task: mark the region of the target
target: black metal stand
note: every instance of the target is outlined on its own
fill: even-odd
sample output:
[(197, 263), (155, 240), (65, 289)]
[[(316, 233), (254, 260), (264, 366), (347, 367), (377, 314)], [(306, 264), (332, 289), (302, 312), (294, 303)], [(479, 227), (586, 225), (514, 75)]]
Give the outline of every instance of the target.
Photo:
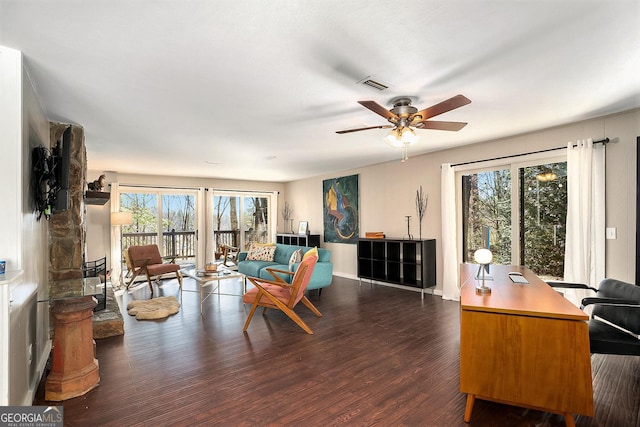
[(407, 224), (407, 234), (405, 238), (409, 240), (413, 240), (413, 237), (410, 232), (410, 222), (411, 216), (406, 216)]
[(106, 256), (94, 261), (85, 262), (83, 268), (83, 278), (95, 277), (99, 278), (102, 283), (102, 293), (94, 295), (98, 302), (97, 303), (93, 310), (94, 312), (106, 309), (106, 291), (107, 287), (106, 278)]

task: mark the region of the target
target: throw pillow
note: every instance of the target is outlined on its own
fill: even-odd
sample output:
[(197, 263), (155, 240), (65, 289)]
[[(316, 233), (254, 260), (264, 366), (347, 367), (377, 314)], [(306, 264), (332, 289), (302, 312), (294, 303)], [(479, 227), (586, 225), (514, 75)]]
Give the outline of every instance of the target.
[(276, 248), (275, 244), (262, 244), (254, 243), (251, 247), (246, 259), (248, 260), (267, 261), (274, 261), (274, 257)]
[(301, 262), (302, 258), (302, 249), (298, 249), (293, 252), (290, 258), (289, 263), (289, 271), (293, 271), (293, 264)]
[(247, 246), (246, 252), (249, 253), (254, 247), (261, 246), (275, 246), (275, 243), (266, 243), (250, 242)]
[(305, 253), (302, 259), (303, 260), (311, 256), (318, 256), (318, 250), (316, 246)]

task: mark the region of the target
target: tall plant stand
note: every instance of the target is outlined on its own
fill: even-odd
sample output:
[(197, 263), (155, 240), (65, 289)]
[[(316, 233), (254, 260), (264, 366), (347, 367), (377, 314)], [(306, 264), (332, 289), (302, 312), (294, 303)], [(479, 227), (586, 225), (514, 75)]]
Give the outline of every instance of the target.
[(96, 305), (96, 301), (91, 295), (73, 298), (56, 300), (52, 302), (51, 311), (54, 323), (54, 339), (52, 369), (45, 382), (45, 399), (49, 401), (61, 401), (83, 395), (98, 385), (99, 381), (99, 366), (98, 361), (95, 357), (95, 342), (93, 338), (93, 325), (92, 321), (93, 309)]

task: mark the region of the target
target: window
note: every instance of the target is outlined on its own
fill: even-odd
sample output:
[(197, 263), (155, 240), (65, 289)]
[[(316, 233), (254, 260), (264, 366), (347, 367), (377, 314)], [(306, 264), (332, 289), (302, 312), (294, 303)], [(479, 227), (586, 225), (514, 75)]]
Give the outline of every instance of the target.
[(463, 261), (473, 261), (473, 253), (479, 248), (483, 247), (491, 249), (495, 264), (511, 264), (511, 241), (512, 237), (511, 216), (511, 174), (509, 169), (499, 169), (501, 170), (485, 171), (462, 176), (463, 238)]
[(525, 225), (521, 231), (520, 254), (520, 263), (533, 271), (540, 277), (550, 279), (563, 279), (566, 229), (567, 195), (567, 183), (566, 162), (559, 162), (522, 168), (519, 169), (520, 179), (520, 223)]
[(271, 193), (239, 193), (215, 191), (213, 199), (213, 225), (216, 251), (220, 250), (220, 245), (225, 244), (247, 250), (250, 244), (254, 242), (263, 243), (273, 242), (275, 237), (272, 231), (271, 220), (273, 214), (271, 207), (273, 203)]
[(132, 212), (133, 224), (122, 226), (122, 251), (133, 245), (157, 244), (162, 256), (176, 256), (176, 262), (183, 263), (195, 263), (197, 246), (196, 237), (196, 192), (187, 190), (147, 189), (120, 187), (120, 202), (121, 210)]
[(564, 267), (564, 252), (566, 228), (567, 188), (566, 161), (556, 158), (552, 160), (522, 162), (478, 170), (461, 172), (462, 187), (460, 207), (462, 211), (462, 262), (472, 261), (474, 251), (482, 246), (492, 249), (494, 264), (517, 264), (526, 266), (544, 279), (562, 279)]

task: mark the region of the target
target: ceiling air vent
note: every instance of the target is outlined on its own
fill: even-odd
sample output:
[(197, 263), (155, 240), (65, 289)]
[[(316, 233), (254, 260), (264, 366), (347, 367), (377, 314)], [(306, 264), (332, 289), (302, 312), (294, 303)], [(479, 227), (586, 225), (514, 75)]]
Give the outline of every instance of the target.
[(382, 91), (389, 88), (385, 85), (372, 79), (371, 80), (371, 76), (368, 76), (358, 82), (359, 83), (365, 85), (366, 85), (380, 91)]

